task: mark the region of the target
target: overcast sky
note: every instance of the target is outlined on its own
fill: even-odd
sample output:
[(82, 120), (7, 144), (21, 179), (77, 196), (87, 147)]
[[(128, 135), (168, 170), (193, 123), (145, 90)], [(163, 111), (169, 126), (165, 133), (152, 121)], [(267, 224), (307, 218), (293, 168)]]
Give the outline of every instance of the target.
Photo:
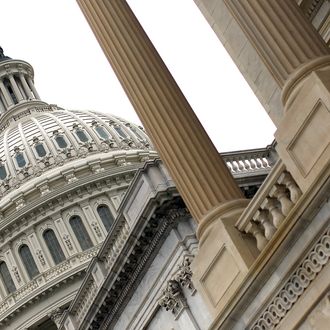
[[(226, 151), (259, 147), (263, 147), (272, 142), (274, 127), (263, 109), (234, 65), (192, 0), (128, 0), (129, 3), (177, 81), (179, 85), (219, 151)], [(120, 116), (136, 123), (140, 123), (77, 5), (75, 0), (0, 0), (0, 44), (7, 56), (29, 62), (35, 69), (35, 84), (41, 97), (45, 101), (69, 109), (91, 109)]]

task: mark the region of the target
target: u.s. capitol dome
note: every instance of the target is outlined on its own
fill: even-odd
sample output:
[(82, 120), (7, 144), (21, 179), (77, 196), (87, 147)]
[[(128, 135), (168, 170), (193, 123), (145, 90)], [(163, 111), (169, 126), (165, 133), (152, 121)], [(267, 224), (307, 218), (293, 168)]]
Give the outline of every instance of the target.
[(33, 81), (34, 76), (33, 69), (28, 63), (6, 57), (0, 48), (0, 247), (0, 329), (25, 329), (37, 323), (40, 313), (48, 313), (54, 315), (54, 305), (63, 306), (70, 303), (78, 289), (89, 261), (96, 254), (112, 225), (122, 196), (125, 192), (136, 171), (148, 159), (156, 159), (157, 155), (143, 129), (118, 117), (91, 111), (66, 110), (52, 104), (41, 101)]

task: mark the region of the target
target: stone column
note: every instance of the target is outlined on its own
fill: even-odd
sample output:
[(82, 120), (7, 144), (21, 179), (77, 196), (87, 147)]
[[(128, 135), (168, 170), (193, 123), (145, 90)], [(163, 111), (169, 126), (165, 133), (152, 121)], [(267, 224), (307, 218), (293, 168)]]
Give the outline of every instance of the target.
[(297, 68), (306, 63), (320, 58), (329, 54), (329, 50), (319, 34), (312, 28), (311, 24), (303, 14), (295, 1), (291, 0), (224, 0), (227, 6), (262, 59), (281, 88), (282, 88), (289, 77)]
[(2, 81), (0, 81), (0, 88), (3, 95), (6, 103), (7, 103), (6, 106), (7, 108), (13, 105), (14, 104), (12, 99), (7, 89)]
[(36, 99), (40, 99), (40, 97), (34, 85), (34, 83), (30, 77), (28, 77), (27, 80), (28, 84), (30, 87)]
[(97, 0), (93, 1), (77, 0), (114, 70), (154, 144), (172, 176), (191, 213), (197, 222), (201, 222), (212, 211), (228, 202), (242, 198), (242, 194), (225, 164), (212, 143), (168, 70), (126, 2), (121, 0)]
[(28, 99), (33, 99), (34, 97), (31, 92), (31, 90), (27, 83), (27, 82), (23, 73), (21, 73), (19, 74), (21, 82), (23, 86), (23, 88)]
[(276, 148), (280, 157), (303, 192), (312, 190), (318, 191), (317, 184), (320, 188), (329, 175), (330, 140), (330, 51), (326, 44), (293, 0), (223, 0), (255, 49), (282, 90), (282, 100), (284, 107), (284, 111), (280, 120), (276, 121), (277, 131), (275, 135), (278, 143)]
[[(127, 4), (125, 0), (77, 0), (81, 7), (99, 42), (153, 142), (170, 173), (180, 193), (198, 224), (199, 250), (194, 262), (195, 275), (194, 282), (197, 289), (209, 303), (211, 312), (217, 313), (218, 307), (213, 305), (213, 301), (228, 301), (228, 295), (223, 295), (223, 292), (234, 292), (254, 260), (253, 255), (242, 239), (234, 225), (240, 214), (247, 204), (226, 165), (222, 160), (170, 73)], [(219, 273), (225, 269), (230, 269), (229, 277), (219, 281)], [(214, 287), (221, 286), (220, 290)], [(233, 269), (236, 273), (232, 274)]]
[(9, 77), (8, 77), (10, 81), (12, 87), (16, 97), (18, 101), (19, 102), (23, 100), (23, 97), (20, 91), (13, 75), (9, 75)]

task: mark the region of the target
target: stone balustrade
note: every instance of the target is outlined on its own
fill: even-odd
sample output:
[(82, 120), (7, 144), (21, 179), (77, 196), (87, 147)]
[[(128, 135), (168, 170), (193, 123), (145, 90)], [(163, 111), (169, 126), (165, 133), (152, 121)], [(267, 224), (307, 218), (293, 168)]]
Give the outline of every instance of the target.
[(258, 250), (262, 251), (270, 240), (271, 240), (277, 230), (289, 215), (302, 194), (300, 189), (281, 161), (278, 161), (269, 175), (251, 201), (249, 205), (240, 217), (236, 224), (236, 226), (241, 232), (250, 234), (255, 238)]
[(250, 174), (258, 172), (269, 172), (274, 163), (274, 158), (275, 152), (273, 149), (273, 145), (265, 148), (248, 150), (220, 153), (227, 166), (231, 172), (235, 176), (245, 174)]

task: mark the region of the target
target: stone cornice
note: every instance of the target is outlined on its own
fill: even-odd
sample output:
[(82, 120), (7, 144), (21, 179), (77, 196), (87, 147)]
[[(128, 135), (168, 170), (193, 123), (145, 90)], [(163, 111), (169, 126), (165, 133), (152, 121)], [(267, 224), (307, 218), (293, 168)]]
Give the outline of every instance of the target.
[[(160, 161), (147, 162), (137, 173), (118, 211), (116, 221), (101, 248), (97, 256), (88, 267), (86, 277), (74, 301), (71, 305), (66, 316), (62, 319), (60, 329), (64, 329), (66, 321), (72, 318), (75, 326), (84, 329), (90, 326), (99, 329), (106, 328), (115, 321), (131, 295), (148, 265), (153, 259), (173, 224), (181, 219), (191, 217), (178, 194), (171, 179), (165, 171)], [(137, 219), (127, 216), (129, 210), (136, 207), (130, 203), (135, 200), (136, 192), (141, 194), (140, 187), (144, 181), (151, 191), (145, 195), (146, 203), (142, 202), (144, 207)], [(157, 181), (158, 185), (153, 185), (153, 179)], [(149, 177), (151, 172), (154, 177)]]

